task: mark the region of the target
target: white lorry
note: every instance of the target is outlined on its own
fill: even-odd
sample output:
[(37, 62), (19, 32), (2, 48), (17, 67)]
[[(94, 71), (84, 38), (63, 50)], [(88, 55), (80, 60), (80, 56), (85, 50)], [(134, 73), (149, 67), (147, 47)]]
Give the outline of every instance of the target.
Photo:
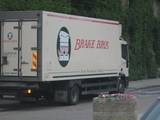
[(0, 12), (0, 76), (0, 96), (3, 98), (16, 98), (22, 101), (31, 98), (38, 99), (42, 97), (50, 100), (54, 99), (56, 101), (66, 102), (70, 104), (74, 104), (78, 103), (80, 95), (91, 94), (98, 94), (102, 92), (123, 92), (128, 85), (128, 56), (127, 43), (121, 37), (121, 24), (117, 21), (99, 19), (63, 14), (53, 12), (41, 11), (8, 11), (4, 12)]

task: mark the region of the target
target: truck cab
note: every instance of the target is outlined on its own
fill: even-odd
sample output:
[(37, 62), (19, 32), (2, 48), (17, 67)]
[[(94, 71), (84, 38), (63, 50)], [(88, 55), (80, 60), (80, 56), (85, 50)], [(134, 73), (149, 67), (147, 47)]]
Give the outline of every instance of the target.
[(120, 73), (124, 80), (125, 77), (126, 81), (125, 79), (126, 82), (125, 87), (128, 87), (128, 81), (129, 71), (128, 73), (129, 67), (129, 58), (128, 43), (121, 37), (120, 36), (121, 50), (121, 65), (120, 69), (121, 67)]

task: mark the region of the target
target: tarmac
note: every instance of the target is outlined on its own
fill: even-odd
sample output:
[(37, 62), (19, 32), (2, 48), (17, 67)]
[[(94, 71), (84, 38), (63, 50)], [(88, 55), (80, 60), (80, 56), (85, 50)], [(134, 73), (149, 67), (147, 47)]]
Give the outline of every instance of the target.
[(150, 79), (142, 80), (130, 81), (129, 84), (129, 88), (127, 89), (132, 90), (139, 89), (151, 87), (160, 86), (160, 78), (156, 78), (154, 79)]

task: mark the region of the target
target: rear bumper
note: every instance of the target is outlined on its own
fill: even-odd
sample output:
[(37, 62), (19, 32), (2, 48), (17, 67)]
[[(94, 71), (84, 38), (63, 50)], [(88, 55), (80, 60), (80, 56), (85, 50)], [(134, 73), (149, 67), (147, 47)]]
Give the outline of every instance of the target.
[[(39, 88), (39, 85), (34, 83), (23, 83), (7, 82), (0, 82), (0, 96), (4, 99), (18, 99), (20, 100), (26, 98), (24, 99), (29, 98), (35, 97), (37, 96), (37, 92)], [(31, 90), (31, 92), (29, 95), (28, 90)]]

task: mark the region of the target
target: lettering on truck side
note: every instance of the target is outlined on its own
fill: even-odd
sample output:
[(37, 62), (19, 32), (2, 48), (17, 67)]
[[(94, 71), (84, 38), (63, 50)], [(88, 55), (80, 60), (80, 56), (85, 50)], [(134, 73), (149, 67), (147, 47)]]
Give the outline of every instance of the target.
[(93, 40), (81, 39), (77, 38), (79, 39), (76, 39), (75, 47), (74, 50), (79, 50), (83, 48), (89, 48), (104, 49), (109, 49), (109, 41), (105, 40)]

